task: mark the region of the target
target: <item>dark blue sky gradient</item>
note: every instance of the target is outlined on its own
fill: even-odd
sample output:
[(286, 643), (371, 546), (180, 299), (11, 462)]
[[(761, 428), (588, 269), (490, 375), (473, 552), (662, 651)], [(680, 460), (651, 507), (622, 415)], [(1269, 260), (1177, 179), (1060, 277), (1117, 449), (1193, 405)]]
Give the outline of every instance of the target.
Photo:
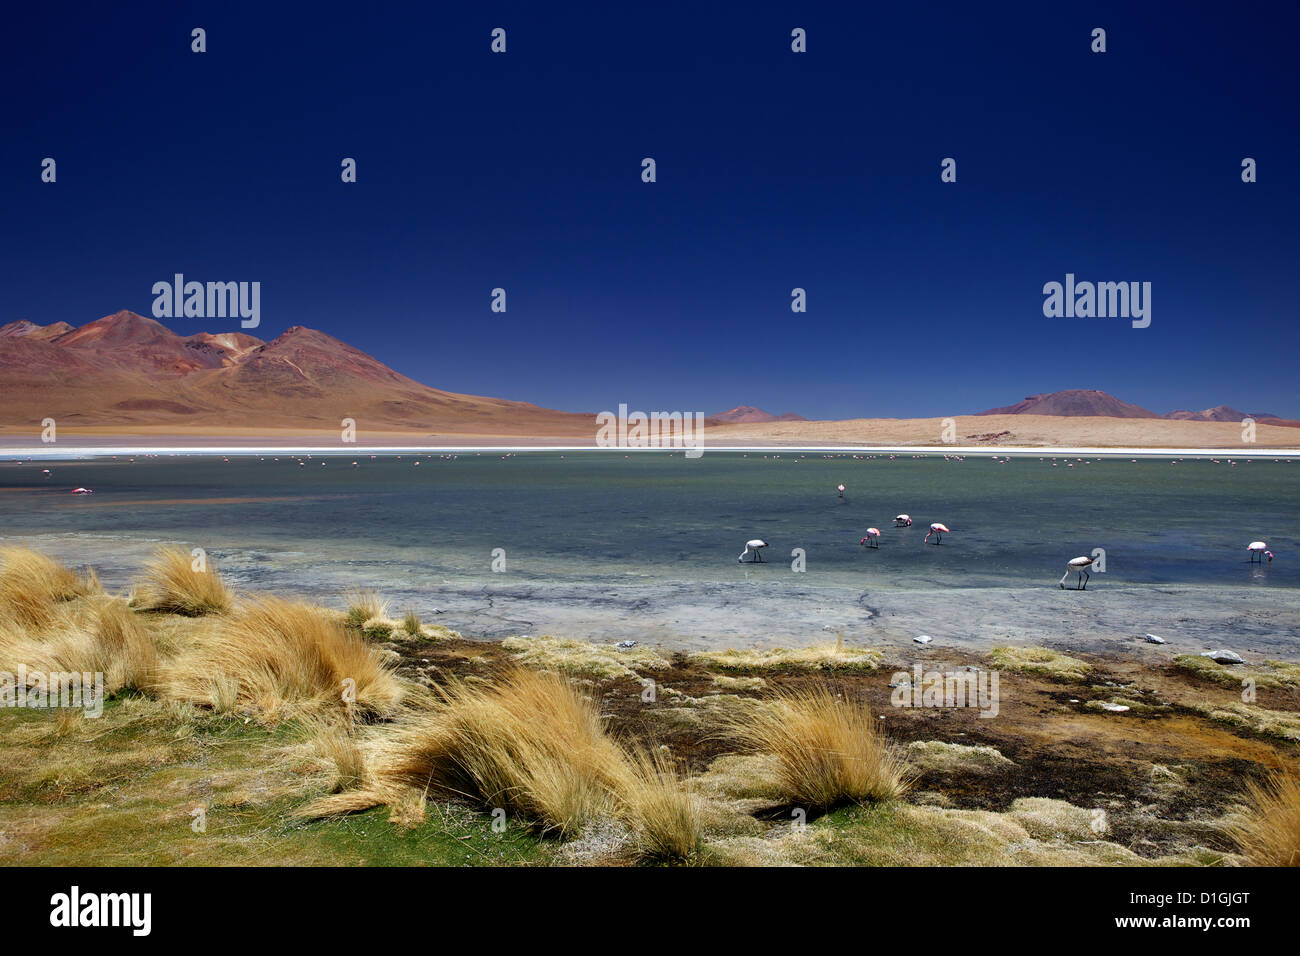
[[(550, 10), (540, 4), (309, 4), (296, 11), (226, 0), (209, 3), (11, 6), (0, 39), (0, 203), (0, 320), (83, 323), (123, 307), (150, 314), (152, 284), (182, 271), (189, 279), (262, 281), (262, 338), (299, 323), (327, 331), (431, 386), (590, 412), (614, 407), (715, 411), (742, 403), (817, 417), (962, 415), (1056, 388), (1099, 388), (1160, 412), (1218, 404), (1300, 417), (1296, 364), (1300, 202), (1296, 4), (1271, 4), (606, 4)], [(1081, 279), (1153, 282), (1152, 327), (1137, 331), (1120, 319), (1045, 319), (1040, 288), (1070, 271)], [(234, 322), (176, 319), (177, 332), (220, 331)], [(339, 182), (341, 157), (358, 159), (359, 183)], [(208, 53), (189, 53), (191, 27), (208, 29)], [(1107, 28), (1109, 53), (1088, 52), (1092, 27)], [(792, 27), (808, 29), (809, 53), (789, 52)], [(507, 28), (508, 54), (491, 55), (489, 32)], [(790, 313), (793, 286), (808, 289), (808, 314)], [(1242, 157), (1259, 161), (1259, 183), (1240, 182)], [(957, 158), (958, 183), (940, 183), (939, 161)], [(58, 183), (39, 182), (42, 157), (58, 160)], [(509, 312), (489, 312), (492, 287), (507, 289)], [(640, 182), (642, 157), (658, 160), (658, 183)]]

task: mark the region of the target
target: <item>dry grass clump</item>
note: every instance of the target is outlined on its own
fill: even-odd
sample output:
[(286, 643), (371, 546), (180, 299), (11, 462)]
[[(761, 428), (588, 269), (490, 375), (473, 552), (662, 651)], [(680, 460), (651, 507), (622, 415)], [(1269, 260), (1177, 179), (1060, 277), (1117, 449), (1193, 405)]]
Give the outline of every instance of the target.
[(1173, 658), (1173, 665), (1179, 669), (1205, 679), (1231, 686), (1241, 686), (1244, 679), (1251, 678), (1258, 687), (1285, 688), (1300, 688), (1300, 664), (1275, 660), (1267, 660), (1258, 665), (1224, 665), (1199, 655), (1181, 655)]
[(337, 793), (359, 789), (365, 780), (366, 766), (364, 757), (356, 736), (356, 726), (350, 721), (328, 720), (317, 718), (310, 718), (303, 722), (308, 744), (332, 775), (331, 792)]
[(381, 597), (373, 590), (353, 587), (346, 593), (347, 609), (345, 613), (348, 626), (356, 628), (363, 628), (367, 621), (376, 618), (385, 618), (388, 612), (389, 602)]
[(704, 665), (730, 671), (744, 672), (790, 670), (869, 672), (877, 668), (882, 657), (878, 650), (845, 646), (841, 635), (834, 641), (796, 649), (785, 648), (741, 650), (731, 649), (714, 652), (698, 652), (690, 655), (691, 660)]
[(905, 762), (891, 747), (864, 704), (839, 698), (825, 687), (783, 691), (762, 706), (746, 714), (723, 715), (727, 735), (757, 751), (774, 756), (778, 764), (777, 783), (784, 798), (810, 809), (825, 810), (847, 802), (883, 801), (900, 796), (907, 789), (908, 773)]
[(1247, 806), (1245, 816), (1230, 826), (1229, 831), (1250, 862), (1262, 866), (1300, 866), (1300, 779), (1293, 773), (1274, 770), (1264, 782), (1250, 781), (1246, 789)]
[(422, 623), (417, 613), (412, 609), (408, 610), (402, 621), (402, 627), (409, 635), (418, 636), (422, 633), (423, 628)]
[(46, 555), (26, 548), (7, 547), (0, 549), (0, 616), (8, 618), (22, 629), (43, 629), (55, 623), (61, 605), (83, 595), (98, 591), (98, 581), (91, 575), (81, 582), (73, 571)]
[(996, 770), (1015, 766), (1014, 762), (1004, 756), (997, 748), (990, 746), (971, 746), (934, 740), (930, 741), (915, 741), (908, 744), (907, 753), (909, 761), (920, 769), (944, 772), (980, 771)]
[(13, 673), (22, 664), (28, 670), (47, 673), (103, 673), (105, 692), (112, 693), (124, 689), (149, 690), (153, 685), (158, 666), (158, 654), (155, 640), (122, 599), (100, 594), (80, 601), (57, 606), (49, 625), (43, 629), (24, 630), (12, 622), (0, 623), (0, 667)]
[(1003, 646), (992, 649), (990, 658), (1000, 669), (1035, 674), (1060, 681), (1071, 682), (1083, 681), (1092, 670), (1092, 666), (1083, 661), (1050, 649)]
[(517, 663), (530, 667), (611, 679), (623, 677), (636, 679), (640, 670), (657, 670), (671, 667), (670, 663), (649, 647), (619, 648), (611, 644), (600, 644), (548, 636), (534, 637), (510, 637), (502, 642), (503, 649), (511, 653)]
[(135, 601), (141, 609), (195, 616), (229, 611), (233, 600), (210, 559), (205, 559), (205, 570), (195, 570), (193, 556), (177, 548), (165, 547), (160, 549), (146, 567), (146, 578), (137, 585)]
[(376, 771), (384, 781), (445, 794), (466, 796), (490, 808), (504, 808), (562, 836), (577, 833), (586, 822), (613, 809), (612, 793), (628, 780), (628, 766), (622, 751), (605, 734), (595, 703), (579, 695), (560, 675), (519, 670), (493, 686), (455, 682), (437, 689), (439, 704), (396, 732)]
[(698, 797), (684, 788), (684, 780), (668, 753), (662, 749), (650, 751), (637, 747), (630, 754), (631, 773), (617, 793), (620, 814), (631, 827), (639, 854), (646, 859), (680, 860), (688, 858), (698, 849), (702, 834), (702, 807)]
[(456, 681), (435, 689), (435, 700), (429, 709), (412, 713), (372, 741), (369, 765), (355, 776), (366, 781), (362, 789), (316, 800), (299, 812), (305, 816), (334, 816), (386, 803), (405, 819), (422, 815), (420, 808), (428, 795), (466, 798), (485, 809), (503, 809), (541, 831), (569, 839), (618, 819), (631, 831), (634, 850), (642, 858), (681, 859), (693, 854), (701, 836), (701, 810), (697, 798), (686, 790), (671, 759), (663, 752), (626, 751), (606, 734), (595, 702), (579, 693), (563, 675), (520, 669), (511, 672), (495, 683)]
[(194, 644), (180, 653), (167, 669), (166, 688), (169, 695), (224, 711), (240, 709), (256, 712), (266, 719), (279, 720), (286, 708), (303, 713), (337, 708), (355, 717), (389, 716), (397, 711), (406, 687), (376, 651), (359, 636), (347, 630), (336, 616), (321, 608), (268, 596), (254, 599), (218, 626), (196, 636)]
[(1214, 720), (1252, 730), (1266, 735), (1300, 742), (1300, 714), (1292, 711), (1274, 710), (1255, 705), (1238, 702), (1219, 703), (1191, 701), (1187, 704), (1194, 710)]
[[(389, 641), (424, 640), (433, 641), (462, 639), (460, 633), (439, 624), (425, 624), (419, 621), (418, 616), (408, 615), (404, 621), (381, 616), (369, 617), (359, 625), (362, 634), (367, 638), (374, 641)], [(348, 626), (353, 627), (352, 618), (349, 612)], [(408, 630), (413, 624), (419, 628), (415, 631)]]

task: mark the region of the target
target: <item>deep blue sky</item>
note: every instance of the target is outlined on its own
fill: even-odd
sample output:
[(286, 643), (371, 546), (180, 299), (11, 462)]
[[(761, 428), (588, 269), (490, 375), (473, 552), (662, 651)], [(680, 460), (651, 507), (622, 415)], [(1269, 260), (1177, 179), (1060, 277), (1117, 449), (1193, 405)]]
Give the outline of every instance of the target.
[[(10, 5), (0, 35), (0, 320), (83, 323), (123, 307), (150, 314), (152, 283), (171, 278), (261, 281), (263, 338), (298, 323), (324, 330), (435, 387), (592, 411), (617, 407), (714, 411), (742, 403), (817, 417), (949, 415), (970, 412), (1059, 388), (1097, 387), (1158, 411), (1221, 404), (1300, 417), (1297, 371), (1300, 191), (1295, 3), (1167, 3), (594, 5), (314, 3), (292, 12), (225, 0), (210, 3)], [(1153, 325), (1138, 331), (1121, 319), (1045, 319), (1040, 288), (1070, 270), (1082, 279), (1153, 282)], [(177, 332), (219, 331), (233, 322), (178, 319)], [(359, 183), (339, 182), (342, 157), (358, 159)], [(490, 289), (507, 288), (509, 312), (489, 312)], [(208, 53), (190, 53), (191, 27), (207, 28)], [(1108, 53), (1089, 52), (1092, 27), (1108, 29)], [(808, 289), (808, 314), (789, 311), (793, 286)], [(1259, 183), (1240, 182), (1242, 157), (1259, 161)], [(42, 157), (58, 160), (58, 183), (39, 182)], [(957, 158), (958, 183), (940, 183), (939, 162)], [(489, 32), (507, 29), (508, 53), (491, 55)], [(807, 29), (809, 53), (790, 52), (790, 30)], [(658, 183), (640, 182), (642, 157), (658, 160)]]

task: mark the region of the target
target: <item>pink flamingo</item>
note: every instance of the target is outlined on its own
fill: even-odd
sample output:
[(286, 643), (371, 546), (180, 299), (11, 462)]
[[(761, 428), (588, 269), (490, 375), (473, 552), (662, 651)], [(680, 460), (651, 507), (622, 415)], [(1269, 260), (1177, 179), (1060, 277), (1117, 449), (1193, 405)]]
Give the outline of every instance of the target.
[(912, 520), (908, 514), (900, 514), (894, 519), (895, 523), (895, 527), (910, 527), (912, 523)]
[(1091, 577), (1087, 569), (1094, 563), (1094, 558), (1087, 556), (1080, 556), (1070, 560), (1067, 565), (1067, 570), (1058, 584), (1061, 589), (1065, 589), (1065, 582), (1071, 572), (1078, 574), (1079, 590), (1085, 590), (1087, 581)]
[(881, 533), (877, 528), (872, 527), (867, 529), (866, 534), (860, 541), (860, 545), (873, 548), (878, 548), (878, 539)]
[(923, 543), (927, 543), (930, 536), (935, 534), (936, 538), (936, 544), (940, 544), (943, 533), (951, 533), (949, 529), (942, 523), (931, 523), (929, 531), (923, 540)]
[(1271, 563), (1273, 556), (1266, 543), (1262, 541), (1253, 541), (1248, 546), (1248, 551), (1252, 562), (1258, 560), (1262, 562), (1266, 558)]

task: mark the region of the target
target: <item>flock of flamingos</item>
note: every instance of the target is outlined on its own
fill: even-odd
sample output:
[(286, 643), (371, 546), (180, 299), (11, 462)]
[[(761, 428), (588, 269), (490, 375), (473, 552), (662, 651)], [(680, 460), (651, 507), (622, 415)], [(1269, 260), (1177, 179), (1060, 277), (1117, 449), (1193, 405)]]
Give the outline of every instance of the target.
[[(1095, 557), (1084, 555), (1070, 559), (1067, 563), (1067, 569), (1058, 583), (1060, 589), (1065, 589), (1065, 582), (1071, 573), (1075, 573), (1078, 581), (1075, 589), (1084, 590), (1090, 577), (1089, 569), (1095, 562)], [(738, 562), (745, 563), (748, 556), (750, 563), (764, 563), (760, 552), (769, 545), (765, 540), (756, 538), (746, 542), (745, 549), (738, 557)], [(1253, 541), (1246, 547), (1252, 561), (1271, 562), (1274, 556), (1264, 541)], [(923, 540), (923, 544), (928, 543), (931, 536), (935, 536), (935, 545), (941, 544), (943, 535), (952, 533), (944, 523), (935, 522), (930, 524), (928, 532)], [(881, 533), (878, 528), (869, 527), (859, 543), (861, 547), (877, 548)], [(909, 527), (913, 524), (910, 515), (903, 513), (894, 518), (894, 527)], [(845, 486), (841, 484), (836, 487), (840, 498), (844, 497)]]

